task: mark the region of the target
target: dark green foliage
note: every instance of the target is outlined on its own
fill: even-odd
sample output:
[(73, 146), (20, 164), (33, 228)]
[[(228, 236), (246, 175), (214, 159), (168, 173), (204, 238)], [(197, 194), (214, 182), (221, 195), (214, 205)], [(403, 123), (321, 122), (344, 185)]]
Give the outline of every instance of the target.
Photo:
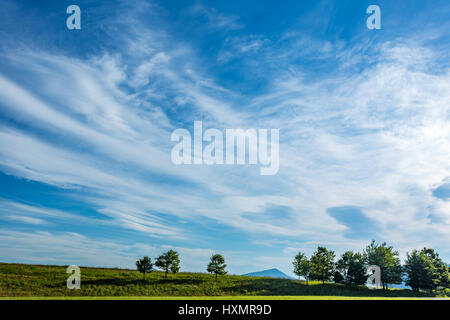
[(404, 270), (406, 274), (406, 284), (410, 286), (414, 291), (419, 291), (422, 284), (425, 271), (424, 264), (421, 256), (418, 250), (414, 249), (411, 253), (407, 253), (407, 258), (405, 262)]
[(368, 277), (367, 273), (367, 269), (366, 260), (363, 254), (359, 253), (355, 253), (352, 251), (346, 251), (336, 263), (336, 269), (338, 273), (342, 276), (342, 283), (350, 287), (353, 285), (361, 285), (366, 282)]
[(299, 252), (295, 257), (293, 263), (294, 268), (293, 272), (299, 277), (303, 276), (304, 277), (306, 281), (306, 285), (310, 284), (309, 283), (309, 281), (312, 271), (312, 265), (311, 263), (303, 253)]
[(330, 281), (334, 273), (334, 263), (335, 253), (326, 249), (325, 247), (321, 247), (319, 246), (316, 252), (312, 256), (310, 260), (312, 268), (311, 279), (323, 281), (322, 282), (323, 285), (326, 281)]
[(96, 268), (81, 267), (81, 290), (67, 290), (66, 282), (68, 275), (66, 271), (67, 266), (53, 266), (10, 264), (0, 263), (0, 297), (29, 296), (52, 296), (56, 297), (69, 296), (95, 296), (99, 297), (110, 296), (204, 296), (256, 296), (322, 296), (363, 297), (412, 297), (435, 296), (435, 293), (393, 289), (389, 290), (370, 290), (363, 286), (350, 289), (341, 284), (323, 283), (311, 281), (309, 286), (301, 285), (298, 280), (278, 279), (263, 277), (252, 277), (225, 275), (217, 281), (211, 281), (210, 274), (194, 273), (178, 273), (164, 281), (164, 272), (154, 271), (146, 276), (146, 280), (142, 281), (142, 275), (136, 270)]
[(225, 271), (226, 266), (224, 257), (222, 255), (218, 254), (213, 254), (210, 260), (210, 262), (207, 266), (207, 272), (212, 273), (214, 273), (216, 277), (216, 282), (217, 280), (217, 276), (220, 275), (224, 275), (228, 272)]
[(371, 244), (366, 247), (365, 253), (366, 261), (368, 265), (376, 265), (380, 267), (381, 273), (381, 281), (383, 289), (387, 289), (389, 284), (398, 284), (402, 283), (402, 267), (400, 261), (398, 252), (393, 250), (393, 246), (387, 246), (385, 242), (381, 245), (377, 245), (373, 240)]
[(177, 273), (179, 271), (179, 267), (180, 261), (179, 256), (177, 252), (173, 250), (169, 250), (169, 251), (161, 255), (156, 259), (155, 266), (156, 266), (161, 269), (165, 272), (165, 279), (167, 279), (167, 274), (169, 271), (173, 273)]
[(335, 271), (333, 275), (333, 280), (335, 283), (339, 283), (343, 284), (344, 283), (344, 279), (340, 272), (339, 271)]
[(407, 253), (407, 258), (405, 262), (404, 270), (406, 274), (406, 283), (415, 291), (419, 291), (420, 289), (432, 291), (437, 289), (438, 287), (447, 288), (449, 287), (449, 267), (440, 259), (438, 254), (432, 249), (424, 248), (420, 251), (414, 249), (411, 253)]
[(448, 265), (442, 262), (439, 266), (440, 281), (439, 286), (443, 288), (450, 289), (450, 269)]
[(145, 280), (145, 273), (149, 273), (152, 271), (153, 265), (150, 258), (148, 256), (144, 256), (143, 258), (136, 261), (136, 266), (138, 271), (142, 273)]

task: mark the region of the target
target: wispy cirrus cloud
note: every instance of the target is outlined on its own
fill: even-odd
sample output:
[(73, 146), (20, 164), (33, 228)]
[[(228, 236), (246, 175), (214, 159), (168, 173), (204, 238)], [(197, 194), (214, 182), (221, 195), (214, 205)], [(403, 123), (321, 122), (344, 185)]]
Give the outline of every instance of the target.
[(208, 7), (201, 4), (195, 4), (187, 10), (190, 14), (202, 17), (206, 19), (207, 27), (214, 30), (238, 30), (243, 28), (244, 26), (239, 20), (238, 16), (224, 13), (220, 12), (215, 8)]
[[(254, 265), (262, 268), (279, 261), (286, 272), (290, 269), (289, 258), (298, 249), (310, 253), (317, 244), (327, 245), (340, 252), (347, 249), (359, 250), (373, 238), (389, 241), (404, 254), (413, 247), (435, 246), (444, 257), (449, 257), (450, 204), (445, 197), (436, 197), (436, 191), (450, 176), (450, 128), (449, 124), (450, 72), (442, 60), (446, 50), (428, 43), (421, 37), (369, 40), (322, 39), (308, 32), (295, 32), (291, 28), (276, 36), (248, 34), (239, 19), (199, 5), (188, 12), (186, 16), (205, 16), (206, 29), (223, 31), (221, 42), (207, 62), (218, 68), (239, 65), (244, 75), (244, 87), (224, 86), (226, 76), (205, 67), (194, 42), (181, 41), (167, 28), (147, 24), (137, 11), (127, 11), (121, 18), (122, 35), (115, 35), (114, 44), (88, 56), (74, 57), (63, 50), (56, 53), (44, 47), (39, 51), (11, 50), (2, 51), (0, 75), (0, 105), (2, 125), (0, 132), (0, 166), (3, 173), (70, 191), (80, 204), (94, 211), (93, 218), (79, 212), (67, 212), (49, 205), (2, 201), (0, 209), (5, 219), (36, 227), (35, 231), (3, 232), (5, 243), (12, 243), (15, 238), (24, 237), (22, 254), (32, 260), (50, 252), (42, 251), (46, 243), (61, 238), (63, 243), (79, 239), (73, 235), (42, 232), (70, 217), (95, 229), (97, 224), (135, 232), (136, 241), (117, 236), (110, 248), (94, 243), (101, 239), (89, 236), (71, 253), (90, 264), (104, 263), (94, 255), (105, 250), (109, 261), (132, 265), (142, 235), (152, 238), (151, 253), (172, 246), (184, 252), (194, 267), (194, 256), (206, 258), (211, 252), (221, 250), (229, 254), (239, 270), (251, 271), (243, 262), (243, 257), (254, 256)], [(170, 134), (177, 127), (191, 128), (193, 120), (203, 120), (205, 127), (280, 128), (280, 170), (277, 176), (262, 177), (250, 166), (174, 166), (170, 160)], [(333, 208), (356, 208), (345, 219), (333, 213)], [(33, 240), (39, 240), (42, 246), (33, 251), (23, 249)], [(234, 241), (249, 244), (245, 252), (233, 249)], [(351, 220), (355, 213), (365, 225), (367, 233)], [(114, 249), (120, 241), (128, 242), (115, 257)], [(264, 250), (275, 248), (272, 259)], [(114, 28), (104, 27), (109, 37)], [(154, 12), (164, 11), (155, 5)]]

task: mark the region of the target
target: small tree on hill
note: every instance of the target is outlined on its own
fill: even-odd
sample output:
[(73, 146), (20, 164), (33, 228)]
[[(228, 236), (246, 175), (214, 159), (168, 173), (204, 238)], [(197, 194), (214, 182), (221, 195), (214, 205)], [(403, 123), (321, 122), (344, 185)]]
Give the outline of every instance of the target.
[(344, 282), (344, 278), (340, 272), (336, 270), (333, 274), (333, 280), (335, 283), (339, 283), (343, 284)]
[(322, 281), (323, 286), (325, 281), (329, 281), (332, 277), (334, 273), (334, 262), (335, 254), (332, 250), (328, 250), (324, 247), (319, 246), (316, 252), (312, 256), (310, 260), (312, 267), (312, 273), (311, 278), (313, 279)]
[(308, 286), (308, 282), (312, 271), (312, 267), (311, 263), (303, 253), (299, 252), (295, 257), (293, 263), (294, 268), (293, 272), (299, 277), (303, 276), (304, 277), (306, 281), (306, 285)]
[(180, 261), (179, 256), (177, 252), (173, 250), (169, 250), (168, 252), (164, 253), (157, 258), (155, 264), (158, 268), (162, 269), (165, 273), (165, 279), (167, 279), (167, 274), (169, 271), (173, 273), (177, 273), (179, 271), (179, 267)]
[(224, 275), (228, 272), (225, 271), (226, 266), (224, 257), (222, 255), (218, 254), (213, 254), (211, 257), (210, 262), (207, 266), (207, 272), (216, 274), (215, 275), (216, 279), (217, 282), (217, 276), (220, 275)]
[(142, 273), (145, 280), (145, 273), (149, 273), (152, 271), (153, 265), (150, 258), (148, 256), (144, 256), (142, 259), (138, 259), (136, 262), (136, 266), (138, 271)]

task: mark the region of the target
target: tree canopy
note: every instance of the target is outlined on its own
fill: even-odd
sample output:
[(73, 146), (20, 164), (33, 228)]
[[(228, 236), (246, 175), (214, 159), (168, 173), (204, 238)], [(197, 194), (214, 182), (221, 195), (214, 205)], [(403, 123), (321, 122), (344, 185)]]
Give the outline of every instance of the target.
[(419, 291), (420, 289), (432, 291), (437, 289), (439, 287), (448, 288), (450, 280), (449, 267), (440, 259), (438, 254), (433, 249), (423, 248), (421, 251), (415, 250), (407, 254), (407, 258), (405, 262), (404, 269), (406, 276), (406, 284), (410, 286), (415, 291)]
[(173, 250), (170, 250), (165, 253), (164, 253), (157, 258), (155, 264), (158, 268), (162, 269), (165, 273), (165, 279), (167, 279), (167, 274), (169, 271), (173, 273), (177, 273), (179, 271), (179, 267), (180, 261), (179, 256), (177, 252)]
[(329, 250), (324, 247), (319, 246), (312, 256), (310, 260), (312, 269), (311, 279), (318, 280), (322, 281), (322, 285), (323, 284), (331, 279), (334, 273), (334, 262), (335, 254), (333, 251)]
[(145, 273), (149, 273), (152, 271), (153, 265), (150, 258), (148, 256), (144, 256), (142, 259), (138, 259), (136, 262), (136, 266), (138, 271), (142, 273), (145, 280)]
[(303, 253), (299, 252), (295, 257), (293, 263), (294, 268), (293, 272), (299, 277), (303, 276), (305, 279), (307, 285), (312, 272), (312, 267), (311, 263)]
[(381, 273), (381, 281), (383, 289), (387, 289), (389, 284), (399, 284), (403, 282), (402, 275), (402, 268), (398, 252), (393, 250), (393, 246), (388, 246), (385, 242), (381, 245), (376, 244), (374, 240), (366, 248), (364, 254), (368, 265), (376, 265), (380, 267)]
[(367, 272), (367, 265), (366, 260), (363, 254), (359, 253), (355, 253), (352, 251), (346, 251), (336, 263), (336, 271), (342, 276), (341, 281), (345, 284), (350, 287), (353, 285), (361, 285), (366, 282), (368, 277)]
[(210, 259), (210, 261), (208, 265), (207, 266), (207, 272), (212, 273), (214, 273), (216, 277), (216, 281), (218, 275), (223, 275), (227, 273), (225, 270), (226, 266), (224, 257), (222, 255), (218, 254), (213, 254)]

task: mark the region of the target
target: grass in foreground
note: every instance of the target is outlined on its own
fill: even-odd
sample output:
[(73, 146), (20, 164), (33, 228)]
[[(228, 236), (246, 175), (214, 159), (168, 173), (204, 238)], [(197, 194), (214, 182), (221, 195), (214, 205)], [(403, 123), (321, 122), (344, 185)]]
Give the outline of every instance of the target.
[(65, 299), (85, 297), (89, 299), (272, 299), (353, 299), (357, 298), (368, 299), (391, 298), (397, 297), (406, 298), (435, 297), (428, 293), (415, 293), (410, 290), (394, 289), (385, 291), (381, 290), (374, 290), (363, 287), (349, 289), (340, 284), (327, 283), (323, 286), (315, 281), (308, 286), (298, 280), (278, 279), (262, 277), (249, 277), (229, 275), (221, 276), (216, 282), (213, 275), (201, 273), (187, 273), (169, 274), (168, 279), (164, 281), (164, 274), (160, 272), (147, 273), (145, 281), (140, 273), (134, 270), (81, 267), (81, 290), (70, 290), (66, 288), (66, 282), (68, 275), (64, 266), (54, 266), (11, 264), (0, 263), (0, 297), (23, 297), (28, 299), (32, 298)]

